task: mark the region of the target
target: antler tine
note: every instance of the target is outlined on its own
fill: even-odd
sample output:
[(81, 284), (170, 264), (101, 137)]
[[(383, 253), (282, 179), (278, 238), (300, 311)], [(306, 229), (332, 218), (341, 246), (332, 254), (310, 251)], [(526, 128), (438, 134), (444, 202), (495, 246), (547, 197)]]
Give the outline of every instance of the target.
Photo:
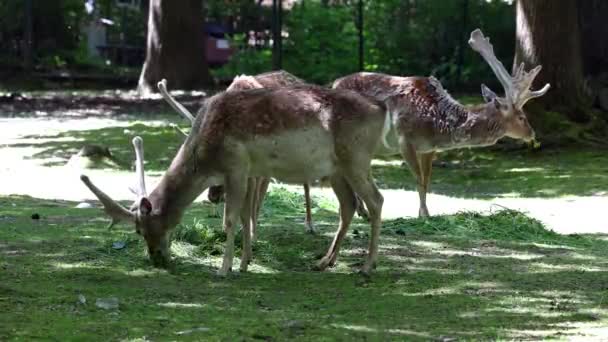
[(489, 38), (484, 36), (480, 29), (476, 29), (471, 34), (468, 42), (472, 49), (476, 51), (485, 59), (504, 88), (507, 98), (512, 99), (513, 97), (513, 79), (502, 63), (495, 56), (492, 45)]
[(520, 66), (521, 72), (521, 76), (516, 79), (516, 97), (514, 100), (514, 104), (517, 109), (522, 109), (525, 103), (534, 98), (542, 96), (550, 89), (550, 84), (546, 84), (542, 89), (535, 91), (531, 91), (530, 88), (534, 80), (539, 73), (542, 69), (541, 64), (532, 69), (531, 71), (526, 73), (523, 69), (523, 62)]
[(108, 228), (112, 226), (117, 222), (123, 220), (129, 220), (133, 219), (133, 215), (131, 212), (115, 201), (102, 191), (94, 185), (86, 175), (81, 175), (80, 177), (82, 181), (89, 189), (99, 200), (103, 204), (105, 212), (111, 217), (112, 221)]
[(194, 122), (195, 118), (183, 105), (178, 102), (171, 96), (167, 90), (166, 86), (167, 82), (166, 79), (162, 79), (162, 80), (158, 82), (157, 86), (159, 90), (165, 101), (169, 103), (172, 108), (182, 115), (192, 123)]
[(138, 196), (142, 197), (147, 195), (145, 184), (144, 163), (143, 154), (144, 156), (143, 147), (143, 140), (140, 136), (135, 136), (132, 141), (135, 150), (136, 158), (136, 172), (138, 180), (139, 185), (138, 189)]

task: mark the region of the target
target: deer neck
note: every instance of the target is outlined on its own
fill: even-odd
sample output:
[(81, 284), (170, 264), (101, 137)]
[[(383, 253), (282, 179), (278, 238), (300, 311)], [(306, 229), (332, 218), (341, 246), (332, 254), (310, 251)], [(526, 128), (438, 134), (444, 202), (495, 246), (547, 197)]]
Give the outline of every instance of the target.
[(503, 116), (499, 111), (487, 110), (487, 106), (481, 106), (467, 111), (467, 118), (454, 132), (454, 140), (460, 145), (470, 147), (479, 147), (492, 145), (505, 135), (504, 120)]
[(206, 187), (204, 183), (209, 178), (197, 172), (195, 161), (190, 159), (193, 154), (185, 151), (187, 149), (184, 144), (161, 179), (159, 183), (149, 196), (152, 206), (159, 215), (166, 218), (170, 228), (176, 226), (180, 221), (186, 208), (204, 191)]

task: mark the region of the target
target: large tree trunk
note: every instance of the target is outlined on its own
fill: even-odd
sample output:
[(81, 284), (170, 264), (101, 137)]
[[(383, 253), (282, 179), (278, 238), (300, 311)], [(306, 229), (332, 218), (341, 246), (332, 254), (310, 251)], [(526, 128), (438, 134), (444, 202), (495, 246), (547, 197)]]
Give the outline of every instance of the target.
[(205, 53), (203, 4), (201, 0), (150, 0), (149, 7), (147, 50), (146, 60), (143, 66), (138, 85), (138, 92), (144, 96), (156, 91), (156, 83), (166, 77), (170, 88), (187, 89), (193, 89), (210, 83), (210, 76)]
[(581, 40), (583, 52), (584, 69), (585, 75), (595, 75), (608, 72), (608, 1), (604, 0), (586, 0), (582, 1), (578, 1), (579, 17), (582, 38)]
[(585, 121), (589, 118), (586, 112), (589, 100), (585, 97), (580, 34), (576, 0), (518, 0), (516, 7), (517, 22), (516, 33), (516, 49), (515, 66), (524, 61), (527, 69), (541, 64), (543, 68), (534, 83), (536, 89), (549, 82), (552, 87), (549, 92), (538, 100), (548, 107), (562, 111), (573, 121)]

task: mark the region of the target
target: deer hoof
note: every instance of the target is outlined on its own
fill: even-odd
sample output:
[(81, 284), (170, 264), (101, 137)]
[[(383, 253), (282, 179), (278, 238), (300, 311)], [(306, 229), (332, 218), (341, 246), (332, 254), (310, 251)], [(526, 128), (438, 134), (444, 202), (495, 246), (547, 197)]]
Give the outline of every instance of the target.
[(244, 273), (248, 271), (248, 267), (250, 260), (249, 262), (249, 258), (243, 258), (241, 262), (239, 271), (242, 273)]
[(426, 207), (421, 207), (419, 210), (419, 217), (422, 218), (426, 218), (430, 217), (428, 210)]
[(316, 232), (314, 225), (310, 222), (305, 222), (305, 225), (307, 233), (313, 234), (317, 233)]
[(227, 268), (223, 267), (217, 271), (217, 275), (221, 277), (226, 277), (231, 271), (231, 267)]

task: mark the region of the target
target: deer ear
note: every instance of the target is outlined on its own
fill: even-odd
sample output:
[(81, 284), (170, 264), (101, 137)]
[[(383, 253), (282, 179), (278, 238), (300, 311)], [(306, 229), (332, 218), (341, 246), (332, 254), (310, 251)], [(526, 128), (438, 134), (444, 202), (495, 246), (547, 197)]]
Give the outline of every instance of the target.
[(488, 103), (497, 99), (498, 97), (496, 93), (495, 93), (484, 84), (482, 84), (481, 87), (481, 92), (485, 102)]
[(143, 197), (140, 199), (139, 208), (140, 215), (146, 216), (150, 214), (152, 211), (152, 205), (148, 198), (144, 197)]

